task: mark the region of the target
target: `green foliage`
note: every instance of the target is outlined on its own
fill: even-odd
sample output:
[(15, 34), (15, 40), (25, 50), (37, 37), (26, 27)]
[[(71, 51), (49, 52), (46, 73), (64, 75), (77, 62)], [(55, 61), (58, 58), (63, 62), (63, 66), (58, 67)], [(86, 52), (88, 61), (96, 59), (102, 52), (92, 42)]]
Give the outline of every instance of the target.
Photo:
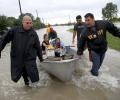
[(46, 26), (40, 21), (42, 20), (38, 17), (33, 21), (33, 25), (35, 29), (45, 28), (44, 27)]
[(72, 28), (68, 30), (69, 32), (73, 33), (74, 31), (74, 29)]
[(41, 25), (41, 21), (40, 18), (37, 17), (33, 22), (33, 25), (35, 29), (40, 29)]
[(34, 16), (30, 13), (24, 13), (26, 14), (18, 15), (20, 16), (17, 18), (22, 20), (23, 16), (27, 15), (31, 17), (32, 19), (33, 20), (34, 20)]
[(15, 23), (17, 19), (13, 17), (8, 17), (7, 19), (9, 28), (10, 27), (14, 27), (15, 25)]
[(120, 18), (114, 18), (113, 17), (112, 22), (120, 22)]
[(23, 20), (19, 19), (16, 19), (13, 25), (14, 26), (21, 26), (22, 22), (21, 21)]
[[(110, 48), (120, 51), (120, 39), (117, 37), (115, 37), (109, 33), (107, 33), (107, 39), (109, 48)], [(73, 32), (73, 28), (69, 29), (68, 31), (72, 33)]]
[(1, 34), (6, 30), (8, 26), (7, 17), (2, 15), (1, 17), (0, 15), (0, 34)]
[(31, 17), (33, 21), (33, 25), (35, 29), (38, 29), (46, 27), (45, 26), (41, 21), (39, 17), (38, 17), (35, 19), (33, 15), (30, 13), (27, 13), (20, 15), (18, 19), (15, 24), (15, 25), (19, 25), (17, 26), (21, 25), (22, 20), (23, 16), (27, 15)]
[(108, 45), (110, 48), (120, 51), (120, 39), (117, 37), (115, 37), (108, 33), (107, 35)]
[(103, 19), (110, 20), (112, 21), (112, 19), (117, 17), (118, 9), (117, 10), (117, 5), (112, 3), (111, 1), (109, 4), (108, 2), (104, 8), (102, 8), (102, 11)]
[(17, 18), (17, 19), (13, 17), (9, 17), (7, 18), (6, 16), (0, 15), (0, 34), (3, 34), (5, 30), (6, 32), (7, 28), (7, 27), (11, 27), (11, 28), (15, 26), (21, 26), (22, 24), (22, 19), (24, 15), (27, 15), (31, 17), (33, 21), (34, 28), (37, 29), (44, 28), (45, 26), (46, 25), (42, 23), (39, 17), (38, 17), (35, 19), (33, 15), (30, 13), (26, 13), (21, 15)]

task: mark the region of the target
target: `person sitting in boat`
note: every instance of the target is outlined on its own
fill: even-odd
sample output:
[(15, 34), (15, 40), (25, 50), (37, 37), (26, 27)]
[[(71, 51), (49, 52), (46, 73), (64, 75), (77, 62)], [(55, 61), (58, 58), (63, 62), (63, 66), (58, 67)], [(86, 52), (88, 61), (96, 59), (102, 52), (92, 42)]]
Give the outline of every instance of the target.
[(55, 50), (54, 49), (55, 53), (55, 57), (59, 57), (64, 55), (65, 53), (65, 49), (64, 45), (61, 41), (60, 38), (56, 38), (55, 43), (53, 46), (54, 46)]
[(43, 37), (44, 39), (42, 43), (42, 48), (43, 54), (46, 54), (46, 49), (49, 47), (50, 43), (49, 45), (48, 35), (46, 34), (45, 33)]
[(50, 40), (52, 40), (57, 38), (57, 33), (51, 26), (50, 31), (48, 34), (49, 41)]
[(47, 25), (46, 34), (49, 34), (50, 32), (50, 28), (52, 28), (50, 24)]

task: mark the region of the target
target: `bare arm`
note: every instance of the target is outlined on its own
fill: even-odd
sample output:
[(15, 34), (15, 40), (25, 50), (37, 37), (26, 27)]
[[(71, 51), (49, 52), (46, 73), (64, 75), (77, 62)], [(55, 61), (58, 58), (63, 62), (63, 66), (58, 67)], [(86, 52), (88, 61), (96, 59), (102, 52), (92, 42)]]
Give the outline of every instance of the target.
[(47, 48), (48, 46), (48, 44), (47, 46), (44, 42), (43, 45), (43, 46)]
[(74, 45), (76, 34), (78, 33), (75, 31), (73, 33), (73, 37), (72, 42)]
[(74, 45), (76, 35), (77, 33), (77, 25), (76, 24), (74, 25), (73, 34), (72, 42)]

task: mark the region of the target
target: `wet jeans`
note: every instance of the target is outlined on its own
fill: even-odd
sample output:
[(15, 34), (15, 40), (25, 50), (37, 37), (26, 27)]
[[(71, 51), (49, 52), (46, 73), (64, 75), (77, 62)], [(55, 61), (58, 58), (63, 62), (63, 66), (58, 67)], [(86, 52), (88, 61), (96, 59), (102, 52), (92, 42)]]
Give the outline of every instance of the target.
[(98, 76), (99, 74), (99, 70), (103, 62), (105, 55), (105, 53), (97, 53), (93, 51), (91, 51), (91, 55), (92, 65), (91, 74), (95, 76)]
[(79, 49), (80, 44), (80, 40), (78, 38), (77, 43), (77, 49)]

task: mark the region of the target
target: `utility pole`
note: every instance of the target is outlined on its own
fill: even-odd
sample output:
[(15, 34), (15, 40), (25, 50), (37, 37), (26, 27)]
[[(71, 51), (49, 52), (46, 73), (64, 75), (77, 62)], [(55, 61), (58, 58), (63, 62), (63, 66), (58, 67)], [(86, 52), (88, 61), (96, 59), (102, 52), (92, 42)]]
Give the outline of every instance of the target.
[(71, 24), (71, 19), (69, 14), (69, 20), (68, 24)]
[(42, 28), (42, 26), (41, 19), (39, 17), (37, 9), (36, 8), (36, 13), (37, 17), (39, 20), (40, 28)]
[(22, 13), (21, 4), (20, 0), (18, 0), (19, 4), (20, 14), (22, 17)]
[(38, 19), (38, 11), (36, 9), (36, 13)]
[(42, 18), (43, 23), (44, 25), (44, 18)]

